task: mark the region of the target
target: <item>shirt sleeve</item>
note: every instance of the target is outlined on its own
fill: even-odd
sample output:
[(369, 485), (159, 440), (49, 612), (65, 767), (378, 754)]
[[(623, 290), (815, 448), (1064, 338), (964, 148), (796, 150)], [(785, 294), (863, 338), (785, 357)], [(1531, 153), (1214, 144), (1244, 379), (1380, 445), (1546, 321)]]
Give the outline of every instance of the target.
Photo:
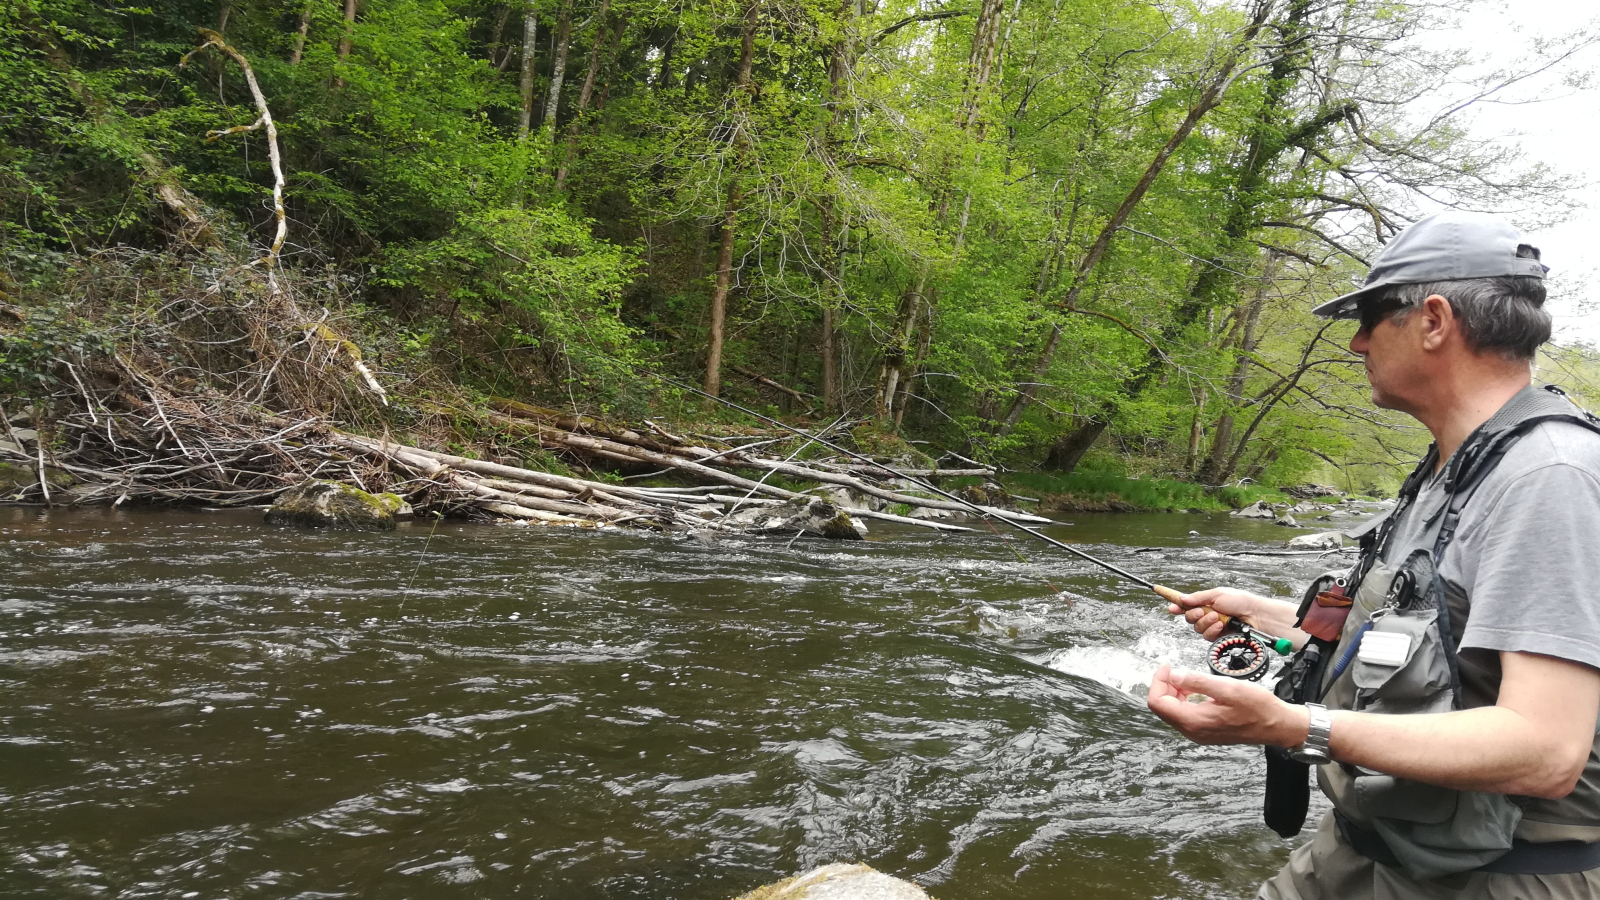
[(1485, 518), (1483, 535), (1477, 544), (1476, 576), (1470, 589), (1471, 609), (1461, 646), (1504, 652), (1528, 652), (1560, 658), (1600, 669), (1600, 585), (1596, 584), (1596, 566), (1600, 564), (1600, 480), (1585, 469), (1564, 462), (1538, 468), (1512, 481)]

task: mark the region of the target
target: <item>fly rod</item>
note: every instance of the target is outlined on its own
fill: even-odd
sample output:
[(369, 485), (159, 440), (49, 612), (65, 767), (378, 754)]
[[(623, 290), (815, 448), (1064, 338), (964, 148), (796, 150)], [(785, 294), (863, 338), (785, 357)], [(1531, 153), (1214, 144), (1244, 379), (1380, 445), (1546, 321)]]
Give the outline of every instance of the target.
[(871, 466), (881, 469), (966, 508), (982, 517), (996, 519), (1045, 543), (1065, 551), (1137, 585), (1147, 588), (1170, 603), (1177, 604), (1181, 595), (1179, 591), (1150, 581), (1109, 562), (1062, 542), (1005, 515), (984, 509), (958, 496), (917, 478), (896, 473), (871, 458), (752, 410), (724, 398), (716, 396), (653, 372), (637, 369), (641, 372), (684, 391), (719, 403), (821, 445)]

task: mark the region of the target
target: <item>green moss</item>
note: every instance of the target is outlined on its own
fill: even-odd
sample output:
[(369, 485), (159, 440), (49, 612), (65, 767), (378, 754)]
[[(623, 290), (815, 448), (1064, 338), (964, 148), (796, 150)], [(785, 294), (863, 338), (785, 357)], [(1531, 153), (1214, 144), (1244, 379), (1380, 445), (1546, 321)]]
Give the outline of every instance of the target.
[(375, 495), (351, 486), (336, 482), (315, 480), (305, 483), (283, 494), (265, 516), (267, 523), (348, 531), (387, 531), (396, 528), (395, 515), (406, 505), (399, 496), (392, 494)]

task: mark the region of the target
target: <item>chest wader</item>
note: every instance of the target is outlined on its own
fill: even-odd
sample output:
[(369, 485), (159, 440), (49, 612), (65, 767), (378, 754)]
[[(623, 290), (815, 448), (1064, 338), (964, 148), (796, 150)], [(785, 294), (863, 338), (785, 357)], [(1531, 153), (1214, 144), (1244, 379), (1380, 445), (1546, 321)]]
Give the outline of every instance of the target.
[[(1554, 387), (1520, 394), (1465, 441), (1442, 472), (1445, 500), (1413, 547), (1389, 547), (1399, 521), (1408, 513), (1437, 466), (1437, 448), (1433, 447), (1403, 485), (1392, 513), (1360, 531), (1360, 559), (1349, 572), (1325, 575), (1313, 582), (1302, 599), (1296, 624), (1312, 637), (1286, 668), (1274, 692), (1291, 703), (1320, 702), (1330, 709), (1401, 715), (1438, 713), (1495, 703), (1494, 695), (1464, 699), (1458, 650), (1470, 608), (1467, 596), (1449, 592), (1437, 568), (1459, 524), (1462, 509), (1513, 443), (1544, 421), (1569, 421), (1600, 434), (1600, 420), (1576, 408)], [(1587, 840), (1523, 841), (1518, 830), (1528, 799), (1502, 794), (1455, 790), (1400, 778), (1348, 764), (1319, 765), (1318, 784), (1333, 803), (1337, 824), (1346, 841), (1362, 855), (1423, 880), (1473, 870), (1519, 874), (1560, 874), (1600, 868), (1600, 830), (1580, 827)], [(1280, 748), (1268, 747), (1264, 819), (1282, 837), (1299, 833), (1309, 804), (1308, 765), (1293, 760)]]

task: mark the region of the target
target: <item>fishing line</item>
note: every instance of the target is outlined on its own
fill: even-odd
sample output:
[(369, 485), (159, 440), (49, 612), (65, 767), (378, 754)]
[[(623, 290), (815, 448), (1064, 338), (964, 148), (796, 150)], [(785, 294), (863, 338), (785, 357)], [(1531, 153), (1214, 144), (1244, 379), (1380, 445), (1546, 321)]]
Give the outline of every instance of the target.
[(1062, 542), (1003, 514), (986, 510), (958, 496), (915, 477), (894, 473), (876, 460), (816, 436), (723, 398), (679, 382), (655, 372), (630, 366), (635, 371), (692, 394), (717, 402), (796, 435), (810, 439), (837, 452), (902, 478), (912, 484), (960, 505), (986, 520), (998, 520), (1043, 542), (1067, 552), (1133, 583), (1146, 588), (1171, 603), (1177, 603), (1182, 594), (1171, 588), (1159, 585), (1107, 561)]
[(435, 510), (433, 525), (425, 540), (424, 546), (418, 557), (416, 565), (402, 593), (402, 599), (397, 616), (403, 616), (403, 611), (413, 584), (426, 558), (431, 540), (442, 518), (442, 514)]

